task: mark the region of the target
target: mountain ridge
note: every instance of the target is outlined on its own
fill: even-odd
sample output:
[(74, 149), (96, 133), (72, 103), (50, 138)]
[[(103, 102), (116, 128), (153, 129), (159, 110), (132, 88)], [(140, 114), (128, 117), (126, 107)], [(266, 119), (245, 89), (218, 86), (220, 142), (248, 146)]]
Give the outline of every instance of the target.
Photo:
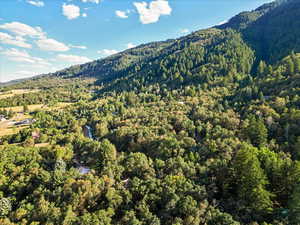
[[(300, 27), (296, 19), (290, 28), (285, 25), (295, 18), (300, 17), (300, 1), (296, 0), (278, 0), (273, 2), (265, 4), (252, 11), (243, 12), (233, 17), (225, 24), (197, 31), (185, 36), (175, 39), (171, 39), (164, 41), (153, 42), (140, 45), (134, 48), (126, 50), (108, 57), (83, 64), (72, 66), (56, 72), (42, 75), (40, 77), (47, 76), (45, 77), (53, 76), (65, 78), (77, 78), (92, 77), (97, 78), (99, 84), (110, 82), (125, 76), (133, 68), (142, 62), (148, 63), (158, 58), (162, 58), (172, 54), (176, 51), (182, 50), (191, 43), (208, 46), (213, 34), (217, 35), (228, 29), (232, 29), (241, 34), (243, 41), (254, 50), (256, 62), (251, 66), (256, 67), (260, 60), (264, 60), (268, 62), (273, 63), (286, 56), (293, 51), (300, 51), (300, 39), (297, 34), (300, 33), (300, 29), (293, 29)], [(291, 17), (287, 16), (286, 22), (282, 25), (278, 19), (279, 15), (285, 12), (286, 8), (290, 9), (291, 7), (295, 10)], [(264, 28), (266, 23), (269, 23), (268, 27), (273, 26), (280, 27), (276, 30), (287, 30), (289, 37), (282, 38), (282, 34), (275, 30)], [(283, 52), (280, 52), (285, 45), (290, 44), (290, 46), (285, 47)], [(269, 31), (272, 35), (267, 35)], [(274, 25), (271, 24), (274, 20)], [(271, 18), (275, 15), (277, 17)], [(40, 79), (35, 77), (34, 79)]]

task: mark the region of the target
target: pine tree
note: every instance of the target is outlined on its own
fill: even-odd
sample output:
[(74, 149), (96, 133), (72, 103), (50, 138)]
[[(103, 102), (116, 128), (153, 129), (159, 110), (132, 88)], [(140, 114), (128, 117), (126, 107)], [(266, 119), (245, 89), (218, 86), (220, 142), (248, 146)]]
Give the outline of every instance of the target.
[(273, 67), (270, 65), (268, 65), (267, 69), (267, 73), (268, 75), (272, 75), (273, 73)]
[(300, 57), (296, 57), (294, 62), (295, 66), (295, 71), (296, 73), (300, 73)]
[(287, 66), (286, 71), (287, 75), (293, 75), (295, 72), (295, 65), (291, 58), (290, 57), (287, 61)]
[(261, 119), (256, 119), (255, 116), (251, 116), (249, 120), (249, 125), (246, 130), (246, 134), (250, 139), (252, 144), (256, 147), (261, 147), (266, 144), (268, 135), (268, 131), (264, 123)]
[(266, 190), (266, 186), (268, 182), (267, 178), (261, 166), (257, 156), (257, 152), (258, 150), (250, 145), (244, 144), (238, 152), (236, 157), (234, 161), (234, 167), (236, 175), (236, 179), (237, 191), (238, 199), (243, 203), (243, 207), (246, 211), (250, 210), (255, 212), (259, 215), (268, 212), (272, 205), (271, 199), (272, 195), (269, 191)]
[(266, 68), (267, 67), (265, 62), (264, 61), (260, 61), (258, 67), (257, 71), (258, 75), (259, 76), (263, 76), (265, 74)]
[(300, 223), (300, 183), (296, 185), (292, 194), (291, 198), (289, 202), (289, 221), (291, 225), (299, 225)]

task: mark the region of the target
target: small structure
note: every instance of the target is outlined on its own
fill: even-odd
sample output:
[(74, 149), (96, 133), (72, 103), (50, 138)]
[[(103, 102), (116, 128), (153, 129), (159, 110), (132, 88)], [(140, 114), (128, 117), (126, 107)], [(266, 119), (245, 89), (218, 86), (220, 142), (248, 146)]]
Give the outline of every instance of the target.
[(89, 173), (91, 170), (91, 169), (82, 165), (81, 163), (84, 163), (82, 162), (79, 163), (77, 159), (75, 158), (74, 157), (73, 161), (76, 165), (76, 168), (81, 175), (85, 175)]
[(26, 119), (15, 123), (14, 125), (19, 126), (26, 125), (30, 125), (34, 123), (35, 122), (37, 121), (34, 119)]
[(86, 167), (80, 166), (78, 169), (79, 173), (83, 175), (88, 174), (90, 171), (90, 169)]

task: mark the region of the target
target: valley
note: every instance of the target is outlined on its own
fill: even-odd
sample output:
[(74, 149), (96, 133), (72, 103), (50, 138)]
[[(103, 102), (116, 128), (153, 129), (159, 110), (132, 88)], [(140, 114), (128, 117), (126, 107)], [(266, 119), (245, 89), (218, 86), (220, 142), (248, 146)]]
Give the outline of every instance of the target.
[(1, 86), (0, 101), (0, 207), (0, 224), (7, 225), (95, 225), (259, 225), (300, 225), (300, 34), (300, 0), (278, 0), (261, 6), (255, 10), (238, 14), (222, 25), (196, 31), (179, 38), (139, 45), (98, 60), (69, 67), (59, 71), (11, 83)]

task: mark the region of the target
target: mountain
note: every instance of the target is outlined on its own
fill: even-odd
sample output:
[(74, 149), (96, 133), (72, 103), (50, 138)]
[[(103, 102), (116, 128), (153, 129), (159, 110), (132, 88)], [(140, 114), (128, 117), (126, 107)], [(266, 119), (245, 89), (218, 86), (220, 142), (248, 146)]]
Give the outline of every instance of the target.
[[(251, 12), (243, 12), (230, 19), (228, 23), (208, 29), (198, 31), (184, 37), (160, 42), (155, 42), (141, 45), (132, 49), (126, 50), (109, 57), (91, 62), (81, 65), (77, 65), (57, 72), (50, 75), (64, 78), (85, 77), (93, 77), (98, 79), (98, 84), (107, 84), (110, 86), (117, 83), (123, 86), (128, 86), (124, 80), (138, 80), (141, 86), (147, 85), (154, 82), (161, 82), (170, 84), (170, 80), (175, 80), (162, 70), (170, 69), (174, 75), (178, 71), (181, 80), (186, 80), (185, 70), (189, 70), (192, 75), (196, 74), (198, 78), (202, 76), (200, 73), (206, 70), (206, 66), (217, 62), (211, 62), (214, 57), (220, 57), (221, 52), (216, 52), (213, 55), (211, 51), (216, 50), (226, 43), (226, 48), (240, 48), (234, 42), (230, 47), (228, 44), (230, 38), (234, 37), (233, 39), (240, 43), (243, 49), (247, 46), (254, 52), (254, 56), (249, 52), (246, 53), (242, 52), (242, 60), (231, 68), (219, 68), (222, 74), (226, 74), (230, 69), (244, 72), (245, 68), (240, 67), (251, 67), (256, 66), (260, 59), (272, 63), (286, 56), (293, 51), (300, 51), (300, 19), (300, 1), (298, 0), (279, 0), (262, 6)], [(186, 68), (174, 68), (174, 65), (167, 65), (171, 68), (158, 68), (168, 59), (174, 58), (182, 61), (183, 56), (186, 51), (190, 51), (192, 57), (190, 61), (197, 63), (193, 65), (185, 65)], [(198, 59), (193, 58), (196, 54)], [(207, 79), (203, 77), (200, 79)], [(230, 49), (222, 50), (226, 51)]]
[[(175, 86), (179, 83), (189, 83), (193, 77), (200, 81), (201, 80), (210, 79), (206, 76), (213, 76), (215, 72), (225, 76), (230, 71), (235, 70), (238, 72), (249, 72), (253, 63), (254, 57), (252, 51), (245, 43), (238, 32), (227, 29), (222, 30), (214, 28), (204, 30), (201, 30), (184, 37), (174, 40), (170, 40), (163, 42), (158, 42), (142, 45), (132, 49), (127, 50), (104, 59), (95, 61), (81, 65), (74, 66), (52, 74), (50, 76), (60, 77), (64, 78), (93, 77), (97, 79), (97, 83), (105, 86), (104, 90), (120, 90), (129, 89), (132, 87), (138, 88), (159, 82), (168, 86)], [(227, 61), (231, 61), (234, 65), (228, 67)], [(210, 73), (206, 70), (216, 70)]]
[(281, 0), (266, 4), (251, 12), (244, 12), (234, 17), (227, 23), (218, 27), (218, 28), (223, 29), (231, 28), (239, 31), (242, 33), (245, 40), (257, 53), (257, 58), (273, 63), (289, 54), (290, 52), (294, 51), (296, 52), (300, 50), (300, 22), (298, 18), (300, 17), (300, 0)]
[[(240, 71), (241, 67), (251, 67), (252, 71), (256, 66), (260, 59), (273, 64), (294, 51), (300, 51), (300, 19), (300, 1), (298, 0), (279, 0), (274, 2), (266, 4), (250, 12), (243, 12), (232, 18), (225, 24), (208, 29), (197, 31), (189, 35), (176, 39), (145, 44), (129, 49), (106, 58), (93, 61), (85, 64), (73, 66), (46, 76), (52, 76), (64, 78), (77, 78), (92, 77), (97, 79), (99, 84), (108, 84), (109, 87), (117, 83), (123, 86), (128, 86), (125, 81), (135, 80), (137, 79), (141, 86), (148, 85), (154, 82), (161, 82), (170, 84), (170, 80), (175, 80), (171, 77), (165, 77), (169, 75), (162, 70), (170, 69), (174, 75), (179, 73), (181, 80), (187, 81), (185, 71), (187, 68), (192, 75), (197, 75), (197, 78), (201, 77), (201, 72), (206, 70), (206, 66), (212, 64), (211, 59), (220, 56), (220, 52), (211, 53), (212, 49), (216, 50), (218, 45), (220, 47), (234, 35), (234, 39), (243, 46), (242, 48), (249, 47), (254, 54), (249, 52), (242, 56), (243, 60), (234, 65), (235, 68), (220, 68), (222, 74), (227, 74), (229, 69)], [(182, 59), (186, 51), (190, 51), (192, 57), (189, 60), (197, 63), (192, 65), (190, 63), (183, 68), (174, 68), (174, 65), (168, 65), (169, 68), (159, 69), (167, 59), (176, 59), (186, 61)], [(226, 43), (226, 48), (237, 48), (236, 43), (230, 46)], [(198, 59), (192, 58), (197, 55)], [(249, 56), (249, 59), (244, 58)], [(207, 78), (202, 77), (202, 80)]]
[(298, 52), (300, 51), (300, 19), (296, 19), (300, 17), (300, 0), (291, 0), (289, 1), (285, 1), (278, 6), (261, 17), (256, 21), (252, 24), (244, 31), (245, 39), (248, 40), (258, 53), (259, 57), (260, 57), (266, 61), (273, 63), (282, 58), (286, 56), (293, 51)]
[(300, 225), (300, 84), (299, 13), (299, 0), (286, 0), (266, 4), (251, 12), (244, 12), (234, 17), (225, 24), (196, 32), (181, 38), (145, 44), (96, 61), (71, 67), (54, 73), (41, 76), (2, 88), (0, 99), (1, 122), (0, 131), (0, 224), (16, 225), (21, 224), (77, 225), (81, 224), (146, 225), (218, 225), (265, 224)]

